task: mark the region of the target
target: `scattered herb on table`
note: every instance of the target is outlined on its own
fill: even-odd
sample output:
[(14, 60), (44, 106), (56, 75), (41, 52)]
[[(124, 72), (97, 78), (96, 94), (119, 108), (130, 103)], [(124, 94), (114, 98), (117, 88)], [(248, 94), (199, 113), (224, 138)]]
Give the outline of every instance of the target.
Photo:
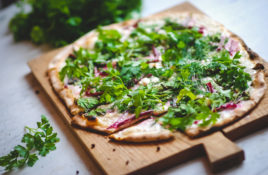
[(19, 145), (15, 146), (13, 150), (7, 155), (2, 157), (0, 157), (0, 166), (5, 167), (5, 170), (9, 171), (15, 168), (20, 168), (24, 166), (25, 165), (27, 165), (31, 167), (35, 164), (38, 159), (38, 155), (42, 156), (46, 156), (49, 152), (55, 150), (56, 148), (55, 144), (61, 140), (57, 137), (57, 133), (52, 131), (54, 130), (53, 129), (48, 120), (43, 114), (41, 117), (41, 122), (37, 122), (37, 128), (30, 128), (26, 126), (27, 133), (25, 134), (20, 142), (25, 143), (25, 146)]
[[(14, 38), (16, 41), (23, 40), (30, 40), (37, 44), (48, 43), (56, 47), (62, 46), (72, 42), (79, 37), (100, 25), (107, 25), (113, 23), (122, 21), (137, 16), (141, 9), (142, 0), (22, 0), (18, 2), (22, 10), (12, 18), (9, 25), (10, 30), (14, 34)], [(31, 8), (31, 12), (25, 12), (24, 8), (25, 4), (29, 5)]]

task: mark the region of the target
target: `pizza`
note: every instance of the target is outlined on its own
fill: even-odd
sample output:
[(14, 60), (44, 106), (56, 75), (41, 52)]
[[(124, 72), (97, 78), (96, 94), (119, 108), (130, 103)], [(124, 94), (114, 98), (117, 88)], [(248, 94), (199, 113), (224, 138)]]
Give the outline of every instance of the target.
[(90, 32), (72, 44), (62, 49), (51, 61), (48, 68), (48, 72), (51, 84), (56, 92), (61, 98), (72, 115), (72, 125), (91, 131), (95, 131), (108, 134), (110, 139), (119, 141), (140, 142), (167, 140), (173, 137), (174, 132), (182, 132), (191, 137), (197, 137), (215, 128), (219, 128), (239, 119), (256, 106), (264, 94), (266, 89), (264, 67), (258, 55), (249, 49), (239, 37), (227, 30), (224, 26), (204, 15), (195, 13), (161, 13), (163, 14), (138, 20), (133, 20), (98, 28)]

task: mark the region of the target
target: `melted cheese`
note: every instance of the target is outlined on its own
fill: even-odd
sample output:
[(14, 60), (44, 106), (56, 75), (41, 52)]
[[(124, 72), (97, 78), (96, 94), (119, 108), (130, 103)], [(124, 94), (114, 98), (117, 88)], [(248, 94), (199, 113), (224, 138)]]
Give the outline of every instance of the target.
[(158, 77), (155, 77), (153, 76), (149, 78), (146, 77), (141, 79), (138, 83), (140, 85), (146, 86), (147, 85), (150, 83), (156, 83), (160, 81)]
[(81, 88), (77, 85), (68, 85), (68, 89), (70, 89), (71, 90), (74, 97), (74, 98), (78, 99), (80, 96)]
[(170, 131), (166, 129), (163, 128), (159, 123), (155, 122), (155, 120), (151, 118), (150, 118), (134, 126), (127, 128), (112, 135), (109, 137), (117, 140), (132, 141), (136, 142), (143, 141), (150, 141), (167, 139), (172, 137), (172, 135)]
[(149, 67), (152, 68), (157, 68), (158, 69), (163, 67), (161, 62), (158, 62), (154, 63), (149, 63)]

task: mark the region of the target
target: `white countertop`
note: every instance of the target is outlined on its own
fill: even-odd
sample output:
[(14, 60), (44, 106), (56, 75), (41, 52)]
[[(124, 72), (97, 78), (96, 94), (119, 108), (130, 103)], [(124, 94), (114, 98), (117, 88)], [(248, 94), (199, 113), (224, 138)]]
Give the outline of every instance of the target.
[[(14, 15), (17, 10), (15, 4), (5, 9), (0, 10), (0, 109), (1, 113), (0, 132), (0, 156), (7, 154), (15, 145), (19, 144), (24, 132), (24, 126), (35, 127), (36, 122), (40, 120), (40, 115), (45, 114), (57, 132), (61, 140), (57, 145), (57, 149), (46, 156), (41, 158), (32, 168), (27, 167), (9, 174), (41, 175), (54, 174), (75, 175), (78, 170), (80, 174), (96, 174), (100, 173), (96, 166), (87, 155), (70, 131), (63, 123), (62, 119), (57, 115), (56, 110), (50, 102), (47, 96), (30, 72), (27, 62), (37, 56), (51, 49), (46, 46), (35, 46), (28, 42), (23, 42), (15, 43), (11, 35), (8, 30), (8, 21)], [(193, 0), (192, 3), (210, 16), (223, 24), (229, 29), (243, 38), (247, 45), (268, 61), (268, 9), (268, 0), (205, 0)], [(236, 142), (245, 152), (246, 160), (241, 164), (231, 169), (225, 171), (220, 174), (253, 174), (264, 175), (268, 174), (268, 127), (236, 141)], [(205, 159), (207, 158), (203, 157), (189, 161), (162, 172), (159, 174), (173, 174), (194, 175), (211, 174)], [(177, 4), (184, 1), (178, 0), (144, 0), (143, 11), (142, 16), (147, 16)], [(0, 166), (0, 174), (4, 172)]]

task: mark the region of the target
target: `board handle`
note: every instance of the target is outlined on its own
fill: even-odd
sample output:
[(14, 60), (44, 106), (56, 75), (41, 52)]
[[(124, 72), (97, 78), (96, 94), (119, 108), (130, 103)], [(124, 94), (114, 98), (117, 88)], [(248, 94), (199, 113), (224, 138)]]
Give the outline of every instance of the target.
[(203, 146), (207, 155), (209, 162), (210, 165), (213, 172), (218, 172), (231, 167), (240, 163), (244, 160), (244, 151), (239, 147), (227, 138), (224, 136), (222, 132), (216, 132), (206, 137), (206, 139), (204, 143), (203, 141)]

